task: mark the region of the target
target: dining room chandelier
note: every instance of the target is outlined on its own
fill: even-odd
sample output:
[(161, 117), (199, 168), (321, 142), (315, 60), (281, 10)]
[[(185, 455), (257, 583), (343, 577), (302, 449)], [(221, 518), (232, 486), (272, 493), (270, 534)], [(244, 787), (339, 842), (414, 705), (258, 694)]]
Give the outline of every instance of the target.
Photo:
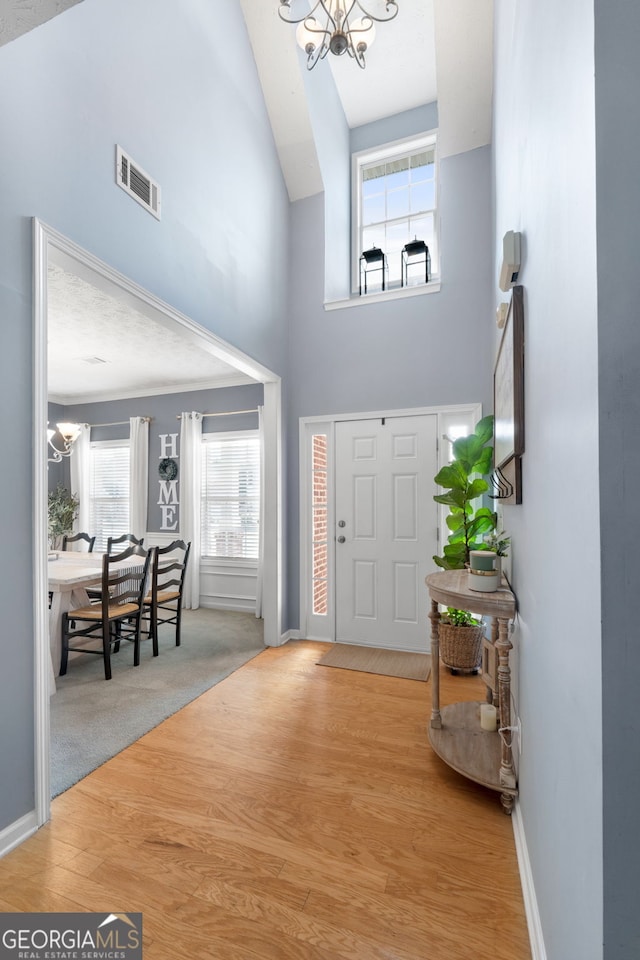
[[(80, 434), (81, 430), (81, 425), (76, 423), (66, 422), (56, 424), (57, 430), (48, 427), (47, 432), (47, 437), (48, 443), (53, 455), (48, 457), (48, 462), (61, 462), (64, 457), (69, 457), (73, 451), (73, 445)], [(60, 436), (63, 444), (62, 450), (54, 444), (53, 439), (57, 432)]]
[[(307, 70), (311, 69), (330, 52), (338, 57), (346, 53), (362, 68), (366, 68), (365, 53), (375, 40), (375, 22), (388, 22), (395, 18), (398, 12), (398, 0), (367, 0), (367, 8), (373, 4), (384, 5), (384, 13), (381, 9), (377, 15), (373, 14), (358, 0), (318, 0), (310, 11), (298, 17), (294, 16), (291, 4), (296, 0), (280, 0), (279, 15), (286, 23), (297, 24), (296, 37), (297, 43), (307, 56)], [(302, 0), (302, 4), (308, 4), (308, 0)]]

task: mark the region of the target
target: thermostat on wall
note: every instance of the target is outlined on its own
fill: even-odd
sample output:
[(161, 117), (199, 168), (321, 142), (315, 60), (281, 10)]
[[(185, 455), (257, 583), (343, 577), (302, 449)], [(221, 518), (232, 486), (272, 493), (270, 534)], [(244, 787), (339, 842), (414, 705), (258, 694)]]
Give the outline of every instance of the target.
[(507, 231), (504, 236), (503, 241), (503, 256), (499, 282), (499, 286), (502, 291), (507, 291), (517, 282), (519, 274), (521, 262), (521, 244), (520, 246), (521, 235), (519, 232)]

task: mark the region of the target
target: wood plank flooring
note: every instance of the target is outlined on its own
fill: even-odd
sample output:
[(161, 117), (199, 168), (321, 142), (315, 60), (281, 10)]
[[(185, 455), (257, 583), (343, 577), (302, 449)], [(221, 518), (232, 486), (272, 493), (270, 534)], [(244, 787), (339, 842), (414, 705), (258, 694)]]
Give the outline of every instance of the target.
[[(430, 684), (314, 665), (326, 645), (303, 641), (267, 650), (54, 801), (51, 823), (0, 861), (0, 910), (143, 912), (144, 960), (489, 960), (531, 960), (510, 819), (502, 813), (498, 796), (456, 775), (432, 753), (426, 731), (430, 710)], [(442, 673), (441, 702), (483, 698), (483, 686), (476, 677), (453, 677)]]

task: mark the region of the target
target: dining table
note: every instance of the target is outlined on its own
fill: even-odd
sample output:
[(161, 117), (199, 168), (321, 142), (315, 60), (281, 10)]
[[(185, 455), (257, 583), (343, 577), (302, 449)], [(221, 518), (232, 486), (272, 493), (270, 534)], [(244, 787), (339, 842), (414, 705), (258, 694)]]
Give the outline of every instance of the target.
[[(102, 559), (105, 554), (97, 552), (60, 551), (51, 553), (48, 560), (48, 588), (51, 595), (51, 602), (49, 612), (49, 637), (51, 657), (51, 673), (50, 692), (54, 693), (56, 689), (55, 678), (59, 676), (62, 644), (62, 619), (64, 613), (88, 604), (90, 599), (86, 589), (100, 584), (102, 576)], [(122, 571), (139, 569), (144, 563), (144, 558), (129, 557), (117, 565)]]

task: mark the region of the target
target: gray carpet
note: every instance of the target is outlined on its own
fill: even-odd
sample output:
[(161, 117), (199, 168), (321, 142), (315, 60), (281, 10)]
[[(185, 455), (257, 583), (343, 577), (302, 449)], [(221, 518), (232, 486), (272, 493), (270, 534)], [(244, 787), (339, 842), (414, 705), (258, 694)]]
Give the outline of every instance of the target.
[(425, 681), (429, 678), (431, 659), (429, 654), (404, 652), (378, 648), (371, 648), (354, 644), (335, 643), (317, 662), (318, 665), (335, 667), (399, 678)]
[(82, 656), (70, 662), (67, 675), (56, 679), (57, 693), (51, 697), (51, 794), (55, 797), (255, 656), (263, 649), (263, 623), (251, 614), (201, 609), (184, 611), (181, 647), (175, 647), (175, 631), (169, 626), (159, 628), (160, 655), (153, 659), (150, 640), (141, 643), (141, 664), (133, 668), (133, 647), (127, 643), (112, 658), (112, 679), (105, 682), (102, 657)]

